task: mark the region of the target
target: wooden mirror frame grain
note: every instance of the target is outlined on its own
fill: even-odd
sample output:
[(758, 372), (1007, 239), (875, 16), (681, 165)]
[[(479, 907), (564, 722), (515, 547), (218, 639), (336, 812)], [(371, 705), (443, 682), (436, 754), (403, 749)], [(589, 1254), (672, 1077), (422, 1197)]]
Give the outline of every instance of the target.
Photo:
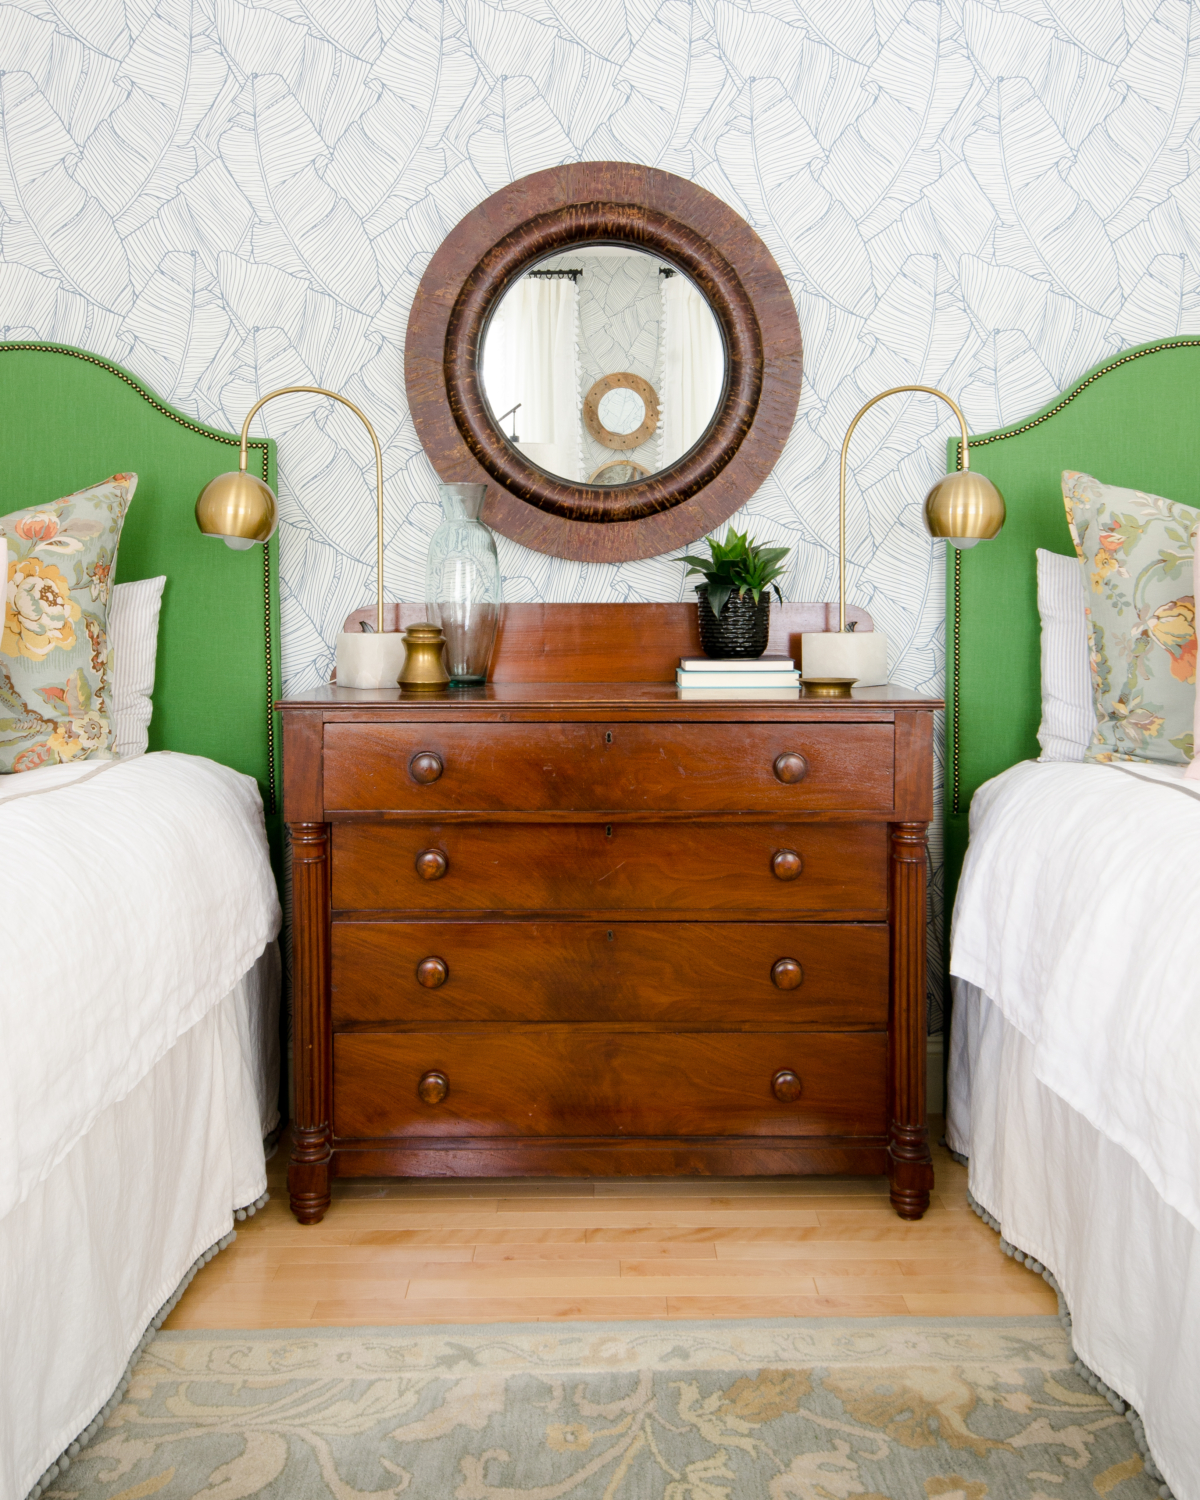
[[(799, 401), (802, 365), (801, 331), (788, 285), (766, 245), (740, 216), (704, 188), (671, 174), (626, 163), (583, 163), (554, 168), (520, 179), (484, 201), (451, 231), (428, 264), (410, 312), (405, 349), (405, 385), (416, 432), (442, 482), (487, 482), (483, 518), (495, 531), (537, 551), (582, 562), (618, 562), (661, 555), (714, 529), (749, 499), (770, 474), (790, 434)], [(708, 298), (726, 341), (726, 387), (714, 421), (699, 444), (669, 469), (617, 489), (558, 480), (532, 465), (507, 442), (488, 413), (478, 377), (478, 357), (488, 318), (504, 292), (532, 263), (587, 241), (623, 243), (657, 256), (685, 271)]]

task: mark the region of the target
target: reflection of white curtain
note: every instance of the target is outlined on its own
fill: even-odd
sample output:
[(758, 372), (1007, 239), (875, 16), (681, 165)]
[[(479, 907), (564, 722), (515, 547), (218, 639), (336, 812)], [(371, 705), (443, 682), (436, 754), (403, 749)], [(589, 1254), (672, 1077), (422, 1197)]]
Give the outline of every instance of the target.
[[(486, 333), (482, 364), (482, 378), (488, 401), (497, 416), (520, 402), (515, 419), (519, 450), (546, 471), (576, 483), (582, 476), (581, 403), (579, 392), (577, 348), (578, 296), (574, 280), (566, 278), (523, 277), (506, 294)], [(502, 423), (505, 432), (514, 431), (512, 417)]]
[(684, 275), (661, 277), (663, 302), (662, 423), (659, 464), (665, 469), (686, 453), (702, 435), (715, 413), (724, 380), (724, 348), (719, 328), (705, 298)]

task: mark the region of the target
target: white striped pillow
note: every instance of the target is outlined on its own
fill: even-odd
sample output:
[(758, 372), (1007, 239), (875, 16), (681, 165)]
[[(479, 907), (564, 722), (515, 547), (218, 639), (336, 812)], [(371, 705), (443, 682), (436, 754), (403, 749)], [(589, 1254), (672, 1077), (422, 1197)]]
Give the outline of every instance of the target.
[(1037, 737), (1042, 750), (1038, 760), (1082, 762), (1094, 734), (1096, 722), (1090, 667), (1084, 586), (1077, 558), (1037, 549), (1038, 608), (1041, 621), (1041, 689), (1042, 717)]
[(115, 585), (109, 612), (108, 638), (111, 659), (113, 750), (122, 759), (144, 754), (148, 747), (148, 730), (152, 715), (152, 695), (155, 678), (158, 626), (165, 576)]

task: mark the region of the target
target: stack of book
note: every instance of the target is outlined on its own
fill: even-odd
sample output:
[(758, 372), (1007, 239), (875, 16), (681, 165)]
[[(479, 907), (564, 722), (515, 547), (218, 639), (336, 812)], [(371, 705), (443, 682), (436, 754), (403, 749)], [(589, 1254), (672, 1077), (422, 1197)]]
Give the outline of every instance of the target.
[(756, 659), (736, 658), (681, 658), (676, 676), (679, 695), (684, 698), (713, 700), (730, 699), (786, 700), (798, 697), (801, 676), (791, 659), (779, 656), (764, 656)]

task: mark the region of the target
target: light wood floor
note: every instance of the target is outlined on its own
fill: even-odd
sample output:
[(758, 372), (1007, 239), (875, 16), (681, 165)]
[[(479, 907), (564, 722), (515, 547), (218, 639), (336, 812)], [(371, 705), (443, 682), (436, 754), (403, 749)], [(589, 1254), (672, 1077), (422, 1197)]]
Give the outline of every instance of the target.
[[(489, 1181), (395, 1183), (372, 1180), (338, 1182), (330, 1212), (319, 1226), (299, 1227), (287, 1207), (284, 1148), (270, 1162), (271, 1203), (239, 1228), (238, 1239), (199, 1273), (167, 1323), (168, 1328), (259, 1328), (574, 1319), (635, 1319), (784, 1316), (1009, 1315), (1055, 1312), (1057, 1299), (1041, 1279), (1001, 1254), (997, 1238), (966, 1205), (966, 1171), (935, 1147), (936, 1185), (930, 1210), (919, 1224), (904, 1223), (891, 1211), (884, 1179)], [(930, 1122), (933, 1140), (942, 1134), (939, 1120)]]

